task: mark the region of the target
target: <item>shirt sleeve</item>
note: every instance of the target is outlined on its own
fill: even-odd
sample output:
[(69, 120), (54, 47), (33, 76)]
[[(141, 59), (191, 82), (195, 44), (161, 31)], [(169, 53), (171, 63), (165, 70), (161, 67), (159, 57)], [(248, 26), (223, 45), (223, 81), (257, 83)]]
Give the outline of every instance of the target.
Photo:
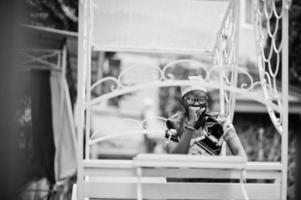
[(181, 130), (181, 123), (182, 115), (178, 113), (172, 116), (167, 120), (166, 125), (165, 138), (169, 140), (167, 141), (172, 141), (178, 143), (180, 139), (181, 134), (180, 128)]
[(167, 129), (165, 132), (165, 137), (168, 141), (172, 141), (178, 143), (179, 141), (179, 137), (175, 129)]

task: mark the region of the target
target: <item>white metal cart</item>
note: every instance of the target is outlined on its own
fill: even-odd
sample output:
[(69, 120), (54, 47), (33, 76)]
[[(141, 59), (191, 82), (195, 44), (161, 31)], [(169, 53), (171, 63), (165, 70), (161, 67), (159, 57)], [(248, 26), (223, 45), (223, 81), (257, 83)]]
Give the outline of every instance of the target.
[[(77, 184), (74, 188), (74, 199), (94, 198), (117, 199), (224, 199), (286, 199), (287, 190), (288, 118), (288, 11), (291, 3), (287, 0), (277, 1), (282, 4), (280, 9), (276, 9), (276, 1), (254, 0), (252, 7), (258, 62), (259, 81), (255, 81), (248, 71), (238, 66), (239, 22), (239, 0), (84, 0), (80, 0), (79, 7), (78, 86), (78, 103), (80, 112), (78, 118), (78, 163)], [(154, 87), (165, 87), (189, 85), (196, 83), (189, 80), (178, 80), (169, 73), (169, 69), (175, 67), (180, 63), (191, 63), (195, 63), (203, 72), (198, 83), (207, 88), (219, 89), (220, 98), (220, 113), (225, 114), (233, 118), (236, 96), (240, 95), (249, 98), (266, 106), (272, 122), (281, 136), (281, 162), (272, 163), (260, 162), (248, 162), (242, 158), (229, 156), (213, 157), (196, 157), (177, 155), (138, 155), (134, 160), (94, 160), (89, 157), (90, 145), (129, 134), (163, 134), (161, 130), (155, 130), (145, 129), (142, 122), (137, 121), (137, 129), (125, 132), (119, 132), (108, 137), (90, 137), (91, 107), (98, 103), (125, 94)], [(91, 85), (91, 51), (136, 52), (185, 55), (196, 55), (205, 57), (211, 61), (211, 67), (207, 69), (201, 61), (191, 59), (173, 60), (162, 68), (157, 67), (158, 76), (153, 80), (137, 84), (127, 84), (123, 82), (123, 77), (129, 70), (120, 73), (119, 77), (106, 77)], [(218, 178), (239, 179), (239, 182), (220, 183), (216, 182), (194, 183), (181, 181), (176, 183), (161, 181), (167, 178), (190, 178), (196, 175), (211, 179)], [(95, 98), (91, 99), (91, 90), (106, 82), (112, 82), (111, 91)], [(277, 89), (276, 76), (281, 73), (281, 92)], [(271, 45), (270, 51), (266, 53), (265, 48), (267, 39)], [(253, 179), (271, 180), (267, 182), (249, 182)], [(262, 88), (263, 95), (254, 92), (254, 88)], [(239, 76), (244, 76), (245, 83), (238, 82)], [(281, 45), (277, 45), (276, 39), (282, 36)], [(276, 59), (276, 65), (273, 66), (272, 57)], [(273, 29), (271, 23), (272, 17), (275, 23)], [(151, 179), (158, 176), (164, 179)]]

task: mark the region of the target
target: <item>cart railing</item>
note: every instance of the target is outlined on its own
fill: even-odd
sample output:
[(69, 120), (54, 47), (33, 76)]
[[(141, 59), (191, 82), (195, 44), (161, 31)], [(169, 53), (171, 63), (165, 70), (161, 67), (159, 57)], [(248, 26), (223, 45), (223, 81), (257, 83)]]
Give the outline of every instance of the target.
[(280, 199), (281, 177), (281, 163), (246, 162), (245, 158), (236, 156), (218, 157), (205, 156), (201, 157), (197, 156), (153, 154), (138, 154), (134, 160), (89, 160), (84, 162), (83, 167), (84, 180), (83, 185), (83, 197), (94, 198), (133, 199), (218, 199)]

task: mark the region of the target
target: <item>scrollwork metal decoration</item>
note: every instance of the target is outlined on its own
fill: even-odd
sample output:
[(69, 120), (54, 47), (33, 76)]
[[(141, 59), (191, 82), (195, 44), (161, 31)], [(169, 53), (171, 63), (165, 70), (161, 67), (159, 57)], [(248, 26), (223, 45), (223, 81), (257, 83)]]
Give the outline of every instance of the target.
[[(265, 100), (282, 108), (281, 95), (279, 94), (278, 81), (279, 71), (281, 67), (281, 57), (283, 44), (282, 40), (281, 25), (283, 17), (284, 9), (289, 9), (290, 5), (290, 1), (280, 1), (272, 0), (268, 1), (262, 0), (255, 0), (253, 3), (253, 20), (255, 35), (259, 72), (260, 80), (264, 95)], [(282, 126), (282, 112), (277, 112), (269, 106), (267, 106), (268, 112), (273, 123), (279, 133), (283, 133)]]

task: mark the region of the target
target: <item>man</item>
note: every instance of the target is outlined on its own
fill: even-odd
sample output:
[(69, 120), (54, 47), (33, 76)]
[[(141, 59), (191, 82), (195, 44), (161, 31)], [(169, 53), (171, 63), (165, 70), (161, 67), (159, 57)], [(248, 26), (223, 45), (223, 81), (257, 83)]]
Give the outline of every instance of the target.
[(208, 112), (208, 99), (207, 92), (204, 88), (196, 86), (185, 86), (181, 88), (181, 102), (186, 112), (180, 112), (168, 119), (166, 125), (167, 125), (166, 138), (168, 139), (167, 148), (167, 153), (180, 154), (203, 155), (220, 155), (222, 151), (223, 142), (226, 142), (230, 150), (233, 155), (246, 156), (246, 154), (233, 126), (230, 122), (229, 118), (226, 116)]

